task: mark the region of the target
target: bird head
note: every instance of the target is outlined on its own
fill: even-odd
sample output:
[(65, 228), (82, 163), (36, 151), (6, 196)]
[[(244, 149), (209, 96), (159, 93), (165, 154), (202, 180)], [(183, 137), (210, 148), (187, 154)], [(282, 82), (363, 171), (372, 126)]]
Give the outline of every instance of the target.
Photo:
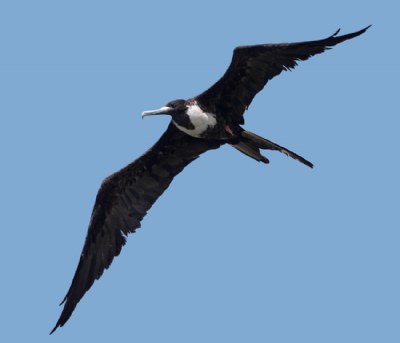
[(144, 111), (141, 115), (143, 119), (145, 116), (156, 115), (171, 115), (172, 117), (173, 118), (181, 115), (185, 113), (187, 109), (186, 101), (182, 99), (179, 99), (171, 101), (164, 106), (159, 109), (155, 110)]

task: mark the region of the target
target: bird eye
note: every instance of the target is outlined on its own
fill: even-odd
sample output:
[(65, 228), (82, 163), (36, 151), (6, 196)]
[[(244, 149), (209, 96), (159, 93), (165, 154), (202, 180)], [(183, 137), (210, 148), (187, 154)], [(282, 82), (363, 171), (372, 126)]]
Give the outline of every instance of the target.
[(170, 107), (176, 109), (182, 107), (185, 101), (183, 100), (178, 99), (176, 100), (171, 101), (165, 106)]

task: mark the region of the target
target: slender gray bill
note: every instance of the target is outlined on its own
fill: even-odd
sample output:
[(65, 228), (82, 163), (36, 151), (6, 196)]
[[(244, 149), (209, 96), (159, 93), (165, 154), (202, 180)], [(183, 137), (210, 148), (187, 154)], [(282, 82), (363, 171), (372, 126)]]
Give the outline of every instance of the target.
[(172, 109), (172, 107), (170, 107), (164, 106), (159, 109), (155, 110), (151, 110), (142, 112), (141, 117), (142, 115), (142, 118), (146, 116), (155, 115), (169, 114), (169, 110), (170, 112)]

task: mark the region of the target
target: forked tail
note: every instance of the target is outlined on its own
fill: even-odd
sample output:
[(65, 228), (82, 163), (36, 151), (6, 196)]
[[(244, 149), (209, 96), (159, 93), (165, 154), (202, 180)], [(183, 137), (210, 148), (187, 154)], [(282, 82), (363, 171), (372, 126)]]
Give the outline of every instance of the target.
[(261, 162), (265, 163), (269, 163), (268, 159), (260, 153), (260, 149), (275, 150), (280, 152), (312, 168), (313, 168), (313, 164), (304, 158), (289, 150), (274, 143), (251, 132), (245, 130), (241, 132), (241, 137), (238, 143), (231, 143), (232, 146), (241, 152), (254, 159)]

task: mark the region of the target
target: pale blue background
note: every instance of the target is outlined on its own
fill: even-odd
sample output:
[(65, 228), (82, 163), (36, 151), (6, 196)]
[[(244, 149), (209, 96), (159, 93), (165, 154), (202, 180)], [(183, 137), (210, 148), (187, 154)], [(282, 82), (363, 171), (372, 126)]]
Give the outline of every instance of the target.
[[(220, 2), (203, 0), (194, 2), (52, 1), (2, 1), (0, 7), (0, 30), (1, 268), (0, 341), (5, 342), (269, 342), (400, 342), (399, 211), (399, 29), (397, 1), (268, 1)], [(168, 118), (140, 119), (141, 111), (159, 107), (170, 100), (197, 95), (224, 73), (236, 45), (326, 38), (340, 26), (344, 34), (374, 23), (368, 33), (306, 62), (273, 80), (257, 97), (246, 116), (246, 127), (303, 155), (316, 164), (314, 171), (280, 154), (269, 152), (270, 166), (257, 163), (227, 146), (205, 155), (185, 170), (154, 206), (138, 232), (131, 236), (121, 255), (84, 298), (65, 327), (48, 336), (62, 309), (57, 306), (67, 291), (80, 254), (95, 196), (102, 179), (139, 156), (156, 141), (167, 125)]]

